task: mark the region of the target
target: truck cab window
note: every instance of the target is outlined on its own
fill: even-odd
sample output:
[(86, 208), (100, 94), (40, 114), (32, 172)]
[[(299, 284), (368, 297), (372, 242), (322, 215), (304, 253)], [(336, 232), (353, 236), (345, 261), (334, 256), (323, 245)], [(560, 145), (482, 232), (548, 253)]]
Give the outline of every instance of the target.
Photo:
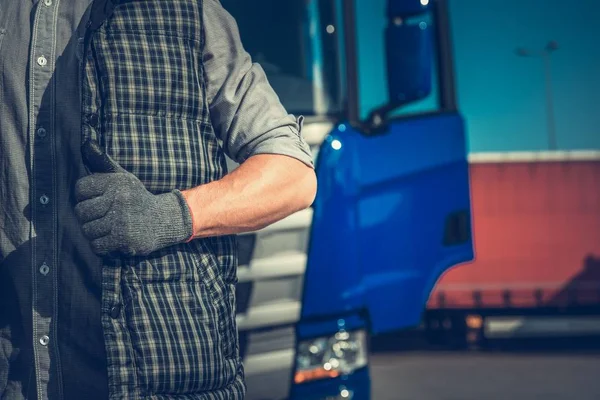
[(340, 89), (338, 69), (337, 36), (335, 21), (335, 10), (332, 2), (316, 0), (256, 0), (251, 2), (243, 0), (222, 0), (222, 4), (236, 19), (243, 44), (253, 60), (261, 65), (283, 104), (290, 113), (311, 116), (328, 116), (338, 114), (340, 107)]

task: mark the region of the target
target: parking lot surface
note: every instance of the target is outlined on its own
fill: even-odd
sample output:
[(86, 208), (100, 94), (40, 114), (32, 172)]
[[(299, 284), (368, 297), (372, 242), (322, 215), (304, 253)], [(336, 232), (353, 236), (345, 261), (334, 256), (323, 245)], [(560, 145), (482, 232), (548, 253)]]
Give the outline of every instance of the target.
[(600, 352), (582, 351), (546, 352), (529, 353), (521, 352), (391, 352), (374, 354), (372, 359), (373, 400), (572, 400), (600, 400)]

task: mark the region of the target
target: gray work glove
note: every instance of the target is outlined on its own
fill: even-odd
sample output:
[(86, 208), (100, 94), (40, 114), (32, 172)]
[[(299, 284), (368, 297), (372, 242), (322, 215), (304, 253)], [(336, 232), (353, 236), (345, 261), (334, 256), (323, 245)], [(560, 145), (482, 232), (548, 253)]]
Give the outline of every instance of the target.
[(87, 141), (82, 147), (82, 154), (86, 165), (92, 174), (79, 179), (76, 184), (75, 191), (77, 202), (75, 212), (86, 238), (90, 240), (93, 251), (99, 255), (104, 255), (118, 253), (131, 256), (136, 255), (146, 255), (165, 247), (186, 241), (192, 236), (192, 222), (190, 210), (180, 191), (174, 190), (168, 193), (156, 195), (149, 192), (138, 178), (121, 167), (105, 153), (95, 141)]

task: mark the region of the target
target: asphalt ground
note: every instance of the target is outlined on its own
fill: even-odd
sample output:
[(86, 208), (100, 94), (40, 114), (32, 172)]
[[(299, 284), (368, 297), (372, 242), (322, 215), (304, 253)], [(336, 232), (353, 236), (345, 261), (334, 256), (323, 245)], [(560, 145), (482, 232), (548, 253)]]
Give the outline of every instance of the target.
[(395, 348), (388, 337), (386, 345), (379, 345), (371, 359), (372, 394), (374, 400), (569, 400), (600, 400), (600, 350), (595, 346), (581, 346), (581, 342), (575, 339), (566, 344), (537, 346), (527, 345), (493, 346), (475, 351), (469, 350), (452, 351), (437, 349), (408, 350)]

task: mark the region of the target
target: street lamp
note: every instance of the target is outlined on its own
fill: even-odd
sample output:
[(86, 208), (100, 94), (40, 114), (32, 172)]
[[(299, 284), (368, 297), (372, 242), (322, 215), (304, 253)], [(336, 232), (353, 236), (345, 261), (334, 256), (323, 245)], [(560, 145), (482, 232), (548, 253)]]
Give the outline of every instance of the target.
[(548, 145), (550, 150), (556, 150), (557, 146), (556, 129), (555, 130), (554, 112), (553, 97), (551, 79), (551, 54), (559, 48), (557, 41), (551, 41), (541, 50), (532, 50), (525, 48), (517, 48), (515, 51), (518, 56), (523, 57), (537, 57), (543, 59), (545, 74), (546, 98), (547, 117)]

